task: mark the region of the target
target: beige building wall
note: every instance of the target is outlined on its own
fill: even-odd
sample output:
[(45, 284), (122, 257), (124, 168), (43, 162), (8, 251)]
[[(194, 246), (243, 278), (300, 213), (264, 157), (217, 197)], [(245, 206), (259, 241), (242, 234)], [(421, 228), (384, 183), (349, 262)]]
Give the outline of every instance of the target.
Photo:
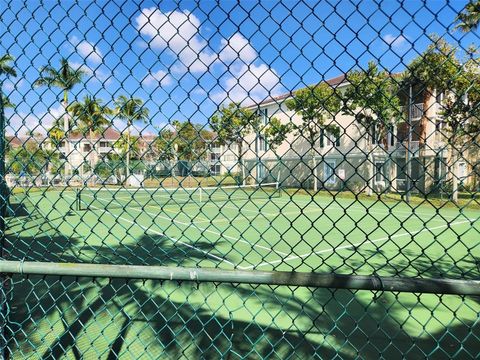
[[(365, 129), (355, 121), (353, 117), (338, 113), (329, 121), (340, 127), (341, 142), (339, 147), (325, 140), (323, 148), (318, 141), (315, 145), (318, 184), (320, 188), (333, 189), (341, 189), (347, 186), (350, 190), (365, 189), (371, 177), (370, 185), (374, 191), (401, 190), (406, 183), (403, 175), (398, 172), (402, 168), (401, 163), (406, 159), (406, 143), (401, 144), (395, 139), (396, 144), (381, 145), (370, 146)], [(274, 150), (259, 151), (255, 144), (256, 134), (250, 134), (245, 141), (245, 160), (248, 165), (249, 175), (253, 178), (261, 181), (259, 174), (267, 173), (266, 181), (278, 179), (286, 186), (305, 187), (311, 188), (313, 183), (313, 162), (310, 152), (310, 144), (303, 135), (292, 131), (284, 142)], [(441, 106), (437, 101), (436, 93), (430, 99), (426, 113), (429, 119), (426, 129), (427, 139), (425, 149), (420, 152), (418, 141), (412, 141), (410, 161), (416, 163), (412, 167), (422, 173), (414, 176), (412, 181), (418, 191), (430, 191), (436, 182), (433, 177), (436, 156), (446, 156), (447, 151), (439, 152), (445, 143), (436, 128)], [(257, 107), (249, 107), (252, 111), (268, 109), (268, 118), (275, 117), (283, 123), (301, 124), (302, 120), (300, 116), (287, 109), (284, 98), (276, 102), (272, 100)], [(335, 165), (335, 180), (326, 181), (329, 175), (325, 162)], [(376, 164), (385, 163), (384, 176), (376, 176)], [(349, 84), (341, 84), (336, 89), (343, 89)], [(421, 120), (418, 114), (412, 120)], [(470, 159), (470, 163), (479, 163), (474, 159)], [(264, 167), (260, 172), (259, 166)]]

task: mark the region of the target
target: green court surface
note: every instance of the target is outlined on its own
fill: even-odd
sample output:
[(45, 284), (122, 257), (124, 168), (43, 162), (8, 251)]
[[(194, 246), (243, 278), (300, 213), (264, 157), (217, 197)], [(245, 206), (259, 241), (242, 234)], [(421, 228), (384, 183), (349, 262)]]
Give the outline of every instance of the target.
[[(60, 191), (34, 192), (12, 196), (11, 202), (16, 214), (9, 219), (8, 253), (15, 259), (95, 263), (205, 267), (316, 272), (394, 276), (474, 278), (479, 276), (480, 230), (479, 211), (470, 209), (461, 210), (452, 207), (436, 209), (429, 205), (413, 206), (398, 202), (377, 202), (283, 194), (279, 197), (243, 198), (195, 201), (134, 204), (124, 195), (115, 199), (116, 205), (102, 198), (87, 210), (77, 210), (77, 191), (67, 189)], [(80, 285), (88, 288), (87, 296), (81, 296), (73, 279), (70, 287), (38, 278), (38, 282), (22, 282), (16, 290), (26, 294), (25, 303), (14, 298), (16, 308), (40, 315), (35, 309), (44, 301), (50, 305), (56, 296), (64, 299), (64, 308), (53, 310), (32, 328), (27, 323), (24, 332), (34, 337), (21, 345), (22, 356), (27, 355), (33, 346), (52, 347), (72, 357), (72, 340), (55, 347), (66, 327), (82, 322), (83, 326), (74, 342), (92, 356), (108, 357), (101, 349), (109, 348), (122, 331), (123, 320), (135, 318), (139, 311), (155, 319), (157, 328), (147, 328), (140, 322), (131, 321), (121, 347), (125, 351), (150, 351), (158, 354), (177, 343), (186, 346), (204, 336), (210, 339), (211, 355), (230, 349), (249, 355), (240, 334), (251, 332), (251, 347), (268, 347), (272, 339), (298, 344), (308, 357), (317, 351), (333, 351), (348, 357), (357, 353), (369, 356), (390, 346), (399, 355), (415, 343), (427, 353), (434, 344), (432, 337), (441, 337), (446, 330), (458, 329), (458, 335), (466, 330), (466, 324), (476, 323), (480, 305), (477, 299), (448, 296), (383, 293), (360, 291), (318, 289), (277, 287), (273, 293), (268, 286), (202, 285), (135, 281), (79, 280)], [(174, 319), (170, 335), (162, 337), (164, 314), (170, 311)], [(192, 318), (191, 331), (179, 318), (183, 314), (172, 310), (181, 308)], [(28, 286), (42, 286), (43, 296), (33, 298)], [(197, 344), (183, 353), (187, 357), (202, 347)], [(224, 323), (231, 327), (231, 334), (217, 328)], [(440, 341), (440, 348), (449, 346), (448, 337)], [(368, 346), (362, 346), (364, 336), (369, 338)], [(376, 327), (379, 321), (383, 323), (382, 332)], [(431, 317), (431, 310), (435, 310), (434, 321)]]

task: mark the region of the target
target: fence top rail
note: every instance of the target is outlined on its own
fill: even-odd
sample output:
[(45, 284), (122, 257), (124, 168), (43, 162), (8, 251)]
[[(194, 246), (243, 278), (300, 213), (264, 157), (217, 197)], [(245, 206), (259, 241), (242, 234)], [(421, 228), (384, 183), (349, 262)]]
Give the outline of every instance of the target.
[(227, 270), (211, 268), (194, 268), (157, 266), (94, 264), (68, 263), (17, 261), (5, 261), (0, 261), (0, 273), (8, 274), (58, 276), (92, 277), (181, 281), (242, 283), (261, 285), (331, 288), (378, 291), (401, 292), (415, 292), (441, 294), (480, 295), (480, 280), (438, 279), (430, 279), (393, 277), (353, 275), (343, 275), (331, 273), (310, 273), (304, 272)]

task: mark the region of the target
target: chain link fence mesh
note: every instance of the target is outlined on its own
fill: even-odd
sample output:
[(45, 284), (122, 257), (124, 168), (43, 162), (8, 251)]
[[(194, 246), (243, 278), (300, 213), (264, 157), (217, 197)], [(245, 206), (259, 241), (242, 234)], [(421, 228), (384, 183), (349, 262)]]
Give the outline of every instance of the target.
[(334, 357), (349, 358), (475, 358), (480, 347), (479, 297), (480, 80), (478, 46), (479, 0), (447, 2), (308, 1), (132, 2), (24, 2), (3, 0), (0, 26), (0, 225), (1, 247), (0, 345), (3, 358), (292, 358)]

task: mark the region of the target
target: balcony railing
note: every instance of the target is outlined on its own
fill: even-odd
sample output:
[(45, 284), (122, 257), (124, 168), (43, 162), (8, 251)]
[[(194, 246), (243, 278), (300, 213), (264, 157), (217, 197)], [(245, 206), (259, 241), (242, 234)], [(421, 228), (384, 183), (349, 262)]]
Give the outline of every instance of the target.
[[(422, 118), (424, 111), (423, 105), (422, 103), (418, 103), (416, 104), (412, 104), (412, 109), (411, 107), (412, 115), (412, 120), (418, 119)], [(408, 106), (402, 106), (402, 110), (408, 117)]]

